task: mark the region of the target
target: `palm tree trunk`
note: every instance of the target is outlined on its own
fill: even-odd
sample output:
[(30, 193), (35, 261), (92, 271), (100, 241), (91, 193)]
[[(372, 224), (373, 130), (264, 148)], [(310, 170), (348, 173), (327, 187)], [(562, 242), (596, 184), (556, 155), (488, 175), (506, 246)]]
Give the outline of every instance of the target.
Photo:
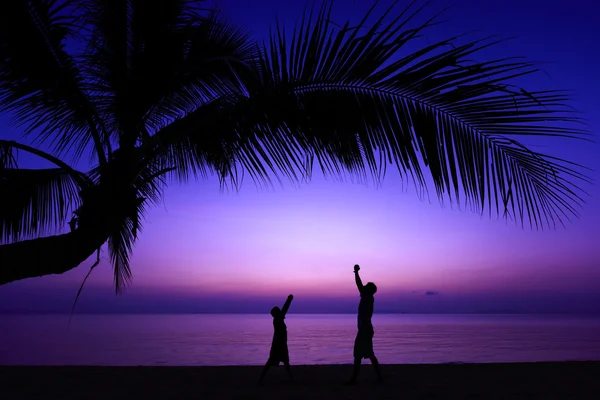
[(61, 274), (78, 266), (106, 242), (108, 235), (100, 234), (97, 230), (83, 229), (77, 229), (69, 233), (18, 242), (0, 246), (0, 285), (22, 279), (53, 274)]

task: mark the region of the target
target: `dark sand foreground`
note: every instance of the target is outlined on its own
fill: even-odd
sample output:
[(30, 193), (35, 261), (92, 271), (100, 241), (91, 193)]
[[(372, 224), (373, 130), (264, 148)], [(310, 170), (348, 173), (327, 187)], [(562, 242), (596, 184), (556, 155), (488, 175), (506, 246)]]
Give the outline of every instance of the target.
[(255, 383), (262, 367), (0, 367), (0, 399), (170, 399), (303, 400), (323, 399), (332, 400), (352, 399), (475, 398), (498, 399), (531, 398), (600, 399), (600, 362), (564, 362), (559, 363), (472, 364), (404, 365), (382, 365), (386, 382), (382, 385), (374, 383), (374, 373), (370, 365), (364, 365), (361, 378), (356, 386), (350, 387), (340, 385), (351, 373), (351, 365), (294, 366), (297, 384), (288, 383), (283, 367), (271, 369), (266, 384), (259, 387)]

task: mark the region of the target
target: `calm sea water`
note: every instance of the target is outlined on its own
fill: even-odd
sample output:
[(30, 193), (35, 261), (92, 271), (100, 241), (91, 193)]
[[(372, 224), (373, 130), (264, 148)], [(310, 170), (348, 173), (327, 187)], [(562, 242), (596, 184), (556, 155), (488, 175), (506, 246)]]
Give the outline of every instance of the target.
[[(265, 363), (273, 334), (270, 315), (201, 315), (75, 315), (69, 328), (67, 315), (0, 315), (0, 364), (27, 365), (258, 365)], [(457, 363), (600, 360), (600, 316), (465, 315), (390, 315), (373, 316), (375, 329), (374, 344), (376, 353), (381, 363)], [(356, 317), (352, 315), (307, 315), (289, 314), (287, 320), (290, 357), (293, 364), (338, 364), (351, 362), (353, 342), (356, 331)]]

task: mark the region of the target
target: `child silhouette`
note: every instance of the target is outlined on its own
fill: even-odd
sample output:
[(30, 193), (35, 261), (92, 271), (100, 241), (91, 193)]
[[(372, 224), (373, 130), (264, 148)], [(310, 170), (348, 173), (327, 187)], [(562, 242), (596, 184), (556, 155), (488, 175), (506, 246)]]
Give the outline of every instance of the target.
[(289, 361), (289, 356), (287, 342), (287, 328), (284, 320), (286, 314), (293, 299), (293, 295), (290, 294), (281, 310), (277, 306), (272, 308), (270, 313), (273, 317), (274, 334), (269, 358), (266, 363), (259, 379), (258, 383), (262, 383), (263, 380), (268, 370), (272, 366), (278, 366), (280, 362), (283, 362), (290, 378), (293, 382)]

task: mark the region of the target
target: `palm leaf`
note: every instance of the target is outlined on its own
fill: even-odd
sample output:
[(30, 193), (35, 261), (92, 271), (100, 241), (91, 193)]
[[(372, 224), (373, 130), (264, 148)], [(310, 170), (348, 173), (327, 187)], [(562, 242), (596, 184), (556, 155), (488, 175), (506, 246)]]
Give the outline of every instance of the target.
[[(128, 152), (126, 158), (120, 150), (113, 153), (114, 159), (110, 160), (106, 166), (93, 168), (88, 175), (96, 184), (95, 191), (90, 193), (88, 205), (92, 204), (92, 208), (85, 211), (96, 214), (102, 213), (102, 223), (108, 230), (109, 257), (113, 267), (114, 282), (117, 293), (122, 292), (131, 280), (130, 258), (139, 233), (142, 227), (141, 221), (147, 210), (146, 203), (156, 205), (160, 202), (166, 183), (163, 176), (171, 170), (155, 168), (155, 164), (146, 165), (141, 157), (142, 153), (138, 150)], [(120, 160), (127, 160), (129, 167), (128, 174), (118, 167)], [(128, 177), (133, 177), (130, 182)]]
[(172, 119), (184, 114), (218, 93), (226, 93), (236, 88), (237, 72), (252, 56), (255, 50), (248, 38), (248, 34), (215, 12), (203, 13), (193, 1), (177, 0), (161, 0), (152, 3), (140, 1), (90, 1), (85, 9), (86, 20), (92, 30), (86, 55), (86, 70), (90, 71), (98, 102), (103, 110), (104, 120), (111, 131), (117, 135), (122, 147), (126, 141), (130, 147)]
[(213, 99), (240, 92), (244, 88), (239, 84), (242, 77), (250, 72), (250, 64), (256, 56), (256, 43), (251, 40), (247, 32), (227, 19), (219, 12), (212, 10), (206, 15), (198, 15), (179, 32), (178, 45), (184, 49), (178, 58), (171, 58), (172, 65), (169, 72), (162, 81), (162, 86), (155, 85), (154, 105), (145, 116), (148, 130), (154, 132), (174, 119), (182, 116)]
[[(510, 85), (514, 79), (537, 71), (536, 64), (515, 58), (478, 62), (468, 61), (472, 56), (498, 42), (487, 40), (459, 44), (457, 36), (399, 56), (409, 42), (437, 22), (435, 17), (410, 30), (407, 25), (421, 10), (411, 11), (412, 4), (389, 23), (384, 23), (387, 13), (367, 28), (366, 19), (350, 30), (348, 22), (340, 29), (330, 22), (331, 7), (326, 4), (316, 15), (310, 10), (290, 38), (281, 28), (277, 28), (258, 59), (254, 78), (244, 80), (247, 95), (220, 101), (213, 113), (204, 107), (179, 120), (158, 135), (182, 138), (165, 147), (185, 158), (189, 167), (198, 152), (183, 154), (181, 142), (216, 143), (215, 148), (231, 149), (234, 163), (260, 181), (268, 181), (272, 175), (293, 180), (310, 176), (313, 158), (327, 175), (341, 176), (347, 172), (355, 176), (371, 175), (377, 180), (384, 177), (388, 163), (393, 163), (401, 175), (414, 181), (417, 187), (427, 187), (428, 179), (432, 179), (438, 196), (481, 212), (485, 209), (534, 227), (553, 226), (576, 214), (584, 199), (579, 184), (587, 179), (579, 165), (530, 150), (514, 139), (522, 136), (584, 138), (587, 132), (571, 124), (582, 122), (567, 106), (569, 98), (564, 91), (529, 92)], [(202, 157), (196, 157), (197, 165), (203, 162)], [(423, 166), (427, 167), (430, 178), (424, 173)]]
[(0, 198), (0, 242), (13, 242), (43, 235), (49, 233), (57, 233), (63, 227), (71, 212), (78, 203), (78, 188), (69, 173), (57, 168), (36, 170), (5, 168), (0, 170), (0, 192), (4, 194)]
[[(76, 209), (81, 200), (79, 193), (94, 184), (90, 178), (50, 154), (17, 142), (0, 140), (0, 192), (4, 194), (0, 200), (0, 242), (15, 241), (26, 239), (52, 232), (59, 232), (72, 211)], [(19, 169), (17, 151), (24, 151), (42, 158), (55, 164), (58, 168), (32, 170), (28, 169)]]
[[(454, 46), (455, 38), (439, 42), (394, 61), (391, 57), (436, 20), (430, 20), (413, 30), (400, 29), (416, 14), (384, 24), (385, 15), (373, 24), (364, 35), (358, 36), (365, 20), (351, 32), (335, 30), (329, 23), (331, 9), (324, 6), (313, 25), (303, 24), (287, 46), (284, 33), (279, 29), (262, 59), (263, 83), (287, 97), (293, 94), (301, 105), (302, 118), (291, 133), (309, 143), (317, 158), (335, 164), (335, 170), (320, 162), (331, 173), (341, 167), (357, 172), (367, 168), (376, 176), (382, 176), (383, 163), (376, 159), (377, 151), (396, 165), (402, 175), (409, 175), (420, 186), (427, 185), (420, 162), (429, 168), (438, 196), (460, 201), (460, 192), (464, 193), (466, 203), (479, 212), (487, 205), (492, 210), (491, 200), (496, 200), (495, 211), (537, 227), (552, 226), (571, 215), (577, 215), (577, 208), (583, 201), (575, 181), (587, 178), (565, 161), (531, 151), (510, 136), (550, 136), (583, 137), (585, 130), (552, 124), (582, 122), (579, 118), (568, 114), (567, 95), (558, 91), (530, 92), (510, 90), (507, 81), (536, 71), (535, 64), (515, 59), (505, 59), (486, 62), (468, 62), (468, 57), (496, 43), (482, 40)], [(292, 116), (296, 111), (291, 107), (287, 112)], [(408, 15), (408, 8), (400, 15)]]
[(5, 168), (18, 168), (17, 153), (19, 151), (23, 151), (39, 157), (55, 165), (70, 175), (74, 181), (78, 186), (80, 190), (93, 185), (94, 183), (88, 176), (81, 172), (74, 169), (65, 162), (58, 158), (50, 154), (33, 147), (11, 140), (0, 140), (0, 169)]
[(49, 141), (59, 156), (71, 152), (76, 160), (89, 145), (95, 145), (95, 153), (100, 163), (105, 162), (104, 146), (107, 146), (105, 138), (100, 136), (98, 116), (86, 89), (85, 82), (75, 60), (66, 50), (65, 43), (67, 39), (75, 35), (75, 17), (71, 16), (73, 1), (37, 0), (29, 1), (2, 2), (0, 9), (1, 21), (0, 26), (0, 111), (9, 111), (17, 122), (24, 125), (26, 133), (37, 132), (37, 139), (41, 142)]
[[(224, 106), (230, 106), (230, 97), (224, 97), (205, 104), (183, 118), (176, 120), (161, 130), (142, 146), (141, 151), (147, 154), (147, 159), (150, 167), (156, 170), (163, 170), (170, 169), (170, 175), (181, 181), (186, 181), (190, 175), (205, 178), (209, 175), (216, 173), (224, 185), (230, 178), (235, 184), (238, 178), (237, 173), (237, 159), (234, 145), (237, 134), (235, 128), (235, 124), (224, 111)], [(198, 126), (202, 126), (202, 132), (198, 131)]]
[(0, 169), (7, 168), (17, 168), (18, 162), (17, 164), (17, 159), (13, 151), (13, 145), (8, 141), (0, 140)]
[(131, 281), (132, 277), (130, 266), (130, 259), (137, 237), (138, 233), (141, 229), (141, 219), (145, 211), (144, 204), (145, 198), (138, 198), (127, 204), (125, 209), (126, 215), (122, 218), (120, 226), (110, 235), (108, 242), (109, 256), (110, 260), (113, 265), (113, 272), (115, 288), (117, 293), (121, 293)]
[(147, 211), (146, 203), (157, 205), (162, 198), (163, 190), (166, 185), (163, 177), (170, 169), (157, 170), (152, 165), (143, 167), (136, 179), (132, 184), (130, 193), (128, 197), (124, 197), (120, 203), (121, 207), (116, 213), (120, 220), (117, 228), (108, 239), (110, 258), (113, 265), (114, 284), (117, 293), (121, 293), (131, 281), (132, 275), (130, 264), (130, 260), (137, 237), (142, 228), (141, 220)]
[[(502, 199), (502, 206), (496, 205), (495, 212), (511, 215), (521, 222), (529, 221), (532, 226), (554, 225), (570, 215), (577, 215), (577, 207), (583, 200), (574, 182), (586, 177), (564, 161), (536, 153), (515, 141), (511, 136), (551, 136), (582, 137), (586, 132), (581, 129), (557, 126), (552, 124), (582, 122), (578, 118), (567, 113), (567, 96), (560, 91), (531, 92), (508, 90), (507, 81), (536, 71), (534, 64), (512, 59), (495, 60), (487, 62), (469, 62), (466, 58), (496, 43), (477, 41), (448, 48), (455, 38), (439, 42), (394, 61), (390, 57), (401, 50), (408, 40), (430, 25), (431, 20), (412, 31), (400, 31), (405, 21), (397, 19), (385, 27), (382, 16), (363, 36), (357, 37), (360, 26), (351, 33), (340, 31), (335, 35), (328, 23), (330, 10), (323, 7), (312, 30), (304, 26), (299, 30), (310, 34), (293, 36), (288, 51), (280, 31), (263, 58), (264, 78), (268, 85), (281, 90), (284, 95), (294, 94), (302, 106), (303, 119), (293, 133), (318, 145), (312, 147), (318, 158), (336, 162), (351, 170), (361, 171), (368, 167), (373, 174), (380, 176), (382, 165), (375, 157), (378, 151), (395, 164), (402, 175), (410, 175), (421, 187), (426, 185), (420, 162), (428, 167), (438, 195), (460, 201), (460, 192), (464, 193), (466, 202), (479, 212), (494, 199)], [(282, 66), (288, 66), (286, 72), (280, 73)], [(307, 58), (316, 61), (306, 65)]]

